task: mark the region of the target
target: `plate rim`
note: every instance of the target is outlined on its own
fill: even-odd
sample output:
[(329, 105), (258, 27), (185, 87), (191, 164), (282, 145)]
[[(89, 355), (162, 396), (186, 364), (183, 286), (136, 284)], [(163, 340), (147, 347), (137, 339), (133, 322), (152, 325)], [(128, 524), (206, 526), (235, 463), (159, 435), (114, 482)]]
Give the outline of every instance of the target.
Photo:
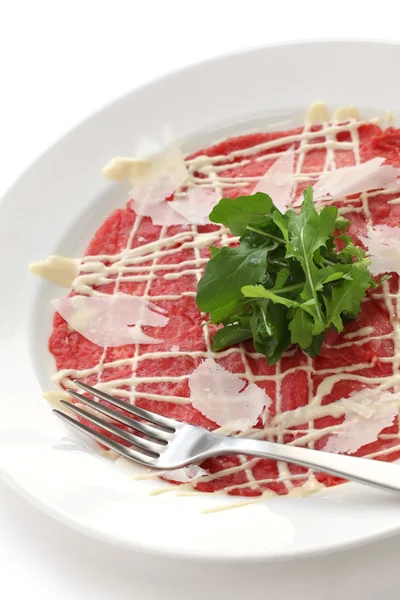
[(296, 559), (305, 559), (320, 555), (328, 555), (361, 547), (366, 544), (371, 544), (377, 541), (394, 537), (400, 532), (400, 527), (388, 527), (378, 532), (352, 539), (344, 545), (340, 542), (330, 544), (322, 549), (316, 545), (300, 551), (288, 551), (276, 552), (272, 555), (250, 554), (235, 555), (213, 554), (203, 552), (183, 550), (172, 550), (152, 544), (146, 545), (114, 535), (90, 526), (86, 523), (82, 523), (64, 511), (51, 507), (18, 483), (12, 476), (3, 469), (0, 464), (0, 480), (10, 487), (17, 494), (47, 516), (81, 534), (127, 550), (140, 552), (148, 556), (166, 559), (184, 561), (188, 563), (197, 562), (211, 563), (252, 564), (271, 563), (283, 561), (289, 562)]
[(232, 57), (255, 53), (271, 48), (277, 48), (289, 46), (326, 45), (332, 44), (337, 45), (347, 44), (357, 46), (365, 45), (388, 46), (400, 46), (400, 39), (390, 41), (377, 38), (370, 39), (344, 38), (336, 38), (326, 38), (305, 39), (259, 44), (232, 51), (224, 52), (202, 60), (191, 62), (186, 65), (168, 70), (167, 72), (154, 77), (137, 86), (132, 87), (126, 92), (118, 95), (92, 111), (85, 117), (80, 118), (75, 124), (64, 133), (57, 136), (55, 140), (48, 145), (39, 155), (35, 156), (5, 190), (0, 198), (0, 206), (5, 198), (28, 172), (41, 160), (63, 141), (73, 134), (82, 126), (109, 109), (112, 106), (121, 102), (130, 97), (133, 93), (142, 91), (166, 80), (176, 75), (180, 75), (187, 71), (200, 67), (204, 67), (215, 62), (224, 60)]

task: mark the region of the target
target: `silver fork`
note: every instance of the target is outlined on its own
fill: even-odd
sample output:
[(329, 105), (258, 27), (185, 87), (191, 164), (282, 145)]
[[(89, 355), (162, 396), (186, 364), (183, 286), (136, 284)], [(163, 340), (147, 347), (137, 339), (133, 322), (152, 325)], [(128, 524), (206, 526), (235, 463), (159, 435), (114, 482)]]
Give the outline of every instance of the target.
[(105, 436), (57, 409), (53, 411), (61, 419), (123, 456), (146, 466), (164, 470), (171, 470), (204, 460), (210, 457), (229, 454), (242, 454), (284, 461), (365, 484), (388, 491), (400, 493), (400, 465), (345, 455), (339, 455), (307, 448), (280, 444), (246, 438), (219, 436), (203, 428), (182, 423), (129, 404), (78, 380), (75, 384), (85, 391), (128, 413), (145, 421), (138, 421), (104, 405), (100, 404), (73, 390), (67, 390), (70, 395), (84, 405), (145, 436), (144, 437), (122, 430), (112, 423), (84, 409), (66, 401), (59, 401), (67, 409), (114, 435), (131, 446), (126, 446)]

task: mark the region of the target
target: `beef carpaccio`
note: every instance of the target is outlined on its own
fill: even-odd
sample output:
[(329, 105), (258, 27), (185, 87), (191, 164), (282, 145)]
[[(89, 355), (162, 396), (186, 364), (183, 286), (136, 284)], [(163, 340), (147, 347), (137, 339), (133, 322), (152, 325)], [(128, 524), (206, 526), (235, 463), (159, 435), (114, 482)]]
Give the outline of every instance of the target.
[[(161, 340), (158, 344), (135, 344), (103, 349), (73, 330), (56, 312), (49, 348), (56, 360), (58, 382), (66, 388), (77, 378), (152, 411), (213, 430), (219, 427), (191, 406), (188, 377), (204, 358), (211, 357), (226, 369), (265, 390), (272, 400), (268, 418), (259, 420), (246, 434), (263, 439), (323, 449), (332, 433), (339, 432), (351, 403), (342, 402), (366, 387), (396, 391), (400, 359), (398, 334), (396, 330), (398, 311), (398, 278), (396, 274), (364, 299), (360, 316), (346, 325), (344, 333), (329, 332), (320, 355), (311, 360), (298, 348), (290, 349), (275, 366), (269, 366), (264, 356), (256, 353), (250, 341), (214, 354), (210, 349), (215, 326), (203, 325), (206, 316), (199, 312), (195, 299), (197, 284), (209, 256), (208, 246), (229, 243), (226, 231), (215, 225), (154, 226), (150, 218), (137, 216), (129, 203), (124, 208), (114, 211), (94, 235), (81, 264), (80, 276), (74, 281), (72, 294), (113, 294), (120, 292), (149, 299), (168, 313), (169, 321), (164, 328), (150, 327), (149, 334)], [(281, 154), (294, 144), (296, 161), (296, 194), (315, 182), (322, 171), (359, 164), (377, 156), (385, 157), (390, 164), (400, 167), (400, 130), (389, 128), (383, 131), (375, 122), (352, 119), (310, 125), (280, 132), (263, 132), (229, 138), (186, 157), (191, 184), (216, 189), (219, 195), (232, 198), (251, 193), (260, 178)], [(233, 495), (250, 496), (306, 493), (339, 483), (339, 479), (323, 474), (313, 474), (304, 468), (259, 458), (226, 456), (207, 460), (201, 465), (208, 473), (190, 484), (201, 492), (223, 491)], [(383, 224), (400, 226), (400, 199), (396, 190), (367, 192), (334, 202), (351, 224), (349, 232), (359, 244), (369, 225)], [(377, 439), (357, 449), (356, 455), (391, 461), (400, 457), (398, 418), (378, 433)]]

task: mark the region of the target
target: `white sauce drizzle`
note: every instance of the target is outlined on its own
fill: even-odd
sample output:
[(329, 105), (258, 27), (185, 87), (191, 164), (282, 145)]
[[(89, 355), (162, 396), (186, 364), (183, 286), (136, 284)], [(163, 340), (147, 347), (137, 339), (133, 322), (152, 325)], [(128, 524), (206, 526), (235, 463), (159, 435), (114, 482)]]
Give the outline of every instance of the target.
[(374, 333), (374, 327), (372, 326), (367, 326), (358, 330), (344, 334), (343, 337), (346, 339), (352, 339), (357, 337), (364, 338), (365, 338), (371, 334)]

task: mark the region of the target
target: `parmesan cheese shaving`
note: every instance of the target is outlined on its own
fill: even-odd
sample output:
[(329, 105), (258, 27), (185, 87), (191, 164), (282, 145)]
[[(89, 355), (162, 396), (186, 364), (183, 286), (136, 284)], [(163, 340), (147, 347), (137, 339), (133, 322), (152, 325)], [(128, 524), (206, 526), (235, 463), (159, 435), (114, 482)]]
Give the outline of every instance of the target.
[(374, 414), (374, 409), (367, 405), (366, 402), (363, 403), (355, 401), (350, 397), (342, 400), (342, 405), (351, 412), (356, 413), (356, 414), (365, 418), (371, 418)]
[(189, 224), (188, 220), (170, 207), (171, 202), (167, 202), (163, 200), (154, 203), (148, 204), (146, 208), (139, 208), (133, 199), (131, 206), (135, 212), (141, 216), (145, 216), (151, 218), (153, 225), (163, 226), (180, 225), (184, 226)]
[(183, 198), (173, 200), (173, 201), (167, 204), (175, 212), (186, 220), (187, 223), (198, 225), (204, 225), (210, 222), (208, 216), (220, 199), (220, 195), (214, 190), (201, 188), (202, 187), (195, 187), (187, 191)]
[(54, 407), (64, 410), (66, 408), (60, 404), (60, 400), (70, 401), (71, 399), (68, 393), (63, 390), (56, 391), (54, 390), (48, 390), (43, 392), (42, 397)]
[(294, 146), (292, 146), (276, 160), (254, 188), (253, 193), (258, 192), (262, 192), (267, 194), (272, 198), (275, 205), (281, 212), (286, 211), (289, 206), (291, 197), (294, 180)]
[(355, 395), (345, 401), (352, 412), (347, 413), (343, 424), (338, 432), (329, 437), (324, 449), (326, 451), (336, 453), (353, 453), (362, 447), (377, 440), (382, 430), (390, 426), (398, 414), (400, 405), (400, 398), (399, 394), (395, 394), (387, 391), (383, 392), (379, 390), (371, 390), (367, 398), (364, 391)]
[(71, 287), (74, 281), (79, 274), (80, 260), (56, 255), (50, 255), (47, 259), (30, 263), (29, 267), (29, 271), (46, 279), (55, 284), (65, 287)]
[(312, 104), (308, 109), (306, 116), (306, 123), (311, 124), (321, 124), (329, 122), (329, 113), (327, 107), (325, 103), (321, 101), (317, 101)]
[(207, 357), (193, 372), (189, 377), (190, 398), (193, 406), (205, 416), (222, 427), (227, 431), (245, 431), (256, 423), (264, 408), (270, 406), (271, 400), (263, 390), (252, 382), (244, 389), (245, 383), (240, 377), (226, 370), (212, 359)]
[(116, 180), (128, 180), (132, 185), (130, 195), (132, 199), (131, 204), (134, 211), (139, 215), (145, 217), (150, 217), (154, 225), (186, 225), (190, 221), (182, 215), (180, 210), (172, 210), (170, 203), (164, 202), (188, 179), (188, 172), (180, 149), (169, 130), (165, 129), (163, 146), (147, 138), (140, 140), (136, 147), (136, 158), (117, 157), (110, 160), (103, 170), (103, 174), (107, 177)]
[(121, 293), (106, 297), (74, 296), (52, 301), (52, 304), (56, 310), (67, 322), (73, 329), (77, 331), (87, 339), (97, 345), (103, 347), (111, 347), (137, 343), (153, 344), (161, 341), (144, 334), (140, 326), (164, 327), (169, 319), (164, 314), (160, 314), (161, 309), (149, 302), (141, 298), (137, 298)]
[(347, 106), (340, 107), (334, 112), (333, 119), (334, 122), (342, 122), (350, 120), (359, 120), (360, 116), (357, 108), (353, 105)]
[(121, 157), (115, 157), (109, 161), (102, 171), (103, 175), (110, 179), (119, 181), (126, 180), (132, 182), (136, 179), (144, 175), (149, 168), (151, 163), (149, 161), (131, 158)]
[(359, 238), (368, 249), (371, 260), (370, 270), (373, 275), (378, 275), (387, 272), (395, 272), (400, 273), (400, 227), (390, 227), (386, 225), (377, 225), (369, 232), (368, 237)]
[(326, 199), (338, 200), (350, 195), (378, 189), (389, 189), (397, 185), (397, 180), (400, 176), (400, 170), (390, 165), (383, 165), (385, 158), (376, 157), (368, 161), (354, 166), (341, 168), (323, 173), (322, 174), (314, 187), (314, 201), (320, 201)]
[(157, 475), (162, 476), (167, 480), (179, 483), (187, 483), (192, 482), (204, 476), (208, 475), (208, 472), (197, 465), (193, 464), (188, 466), (173, 470), (157, 472)]
[[(154, 157), (148, 169), (143, 172), (142, 176), (134, 180), (130, 194), (133, 199), (132, 206), (137, 214), (143, 216), (151, 216), (153, 223), (156, 216), (153, 208), (160, 209), (163, 202), (169, 197), (184, 183), (188, 176), (188, 174), (181, 151), (176, 143), (171, 142), (161, 153)], [(150, 209), (153, 214), (148, 214)], [(164, 224), (163, 220), (160, 224)], [(168, 206), (168, 211), (171, 210)]]

